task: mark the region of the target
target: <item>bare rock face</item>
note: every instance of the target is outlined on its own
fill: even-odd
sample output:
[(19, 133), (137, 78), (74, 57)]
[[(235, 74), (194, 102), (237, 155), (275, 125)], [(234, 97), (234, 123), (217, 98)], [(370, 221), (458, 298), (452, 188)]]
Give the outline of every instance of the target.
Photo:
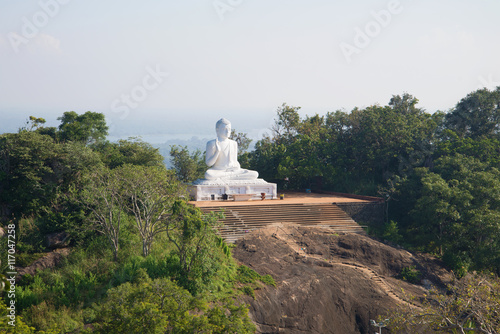
[(62, 248), (69, 246), (70, 236), (67, 232), (55, 232), (57, 233), (52, 233), (45, 236), (45, 242), (47, 247), (51, 249)]
[(23, 275), (29, 274), (33, 276), (35, 275), (37, 271), (43, 270), (47, 268), (53, 268), (59, 265), (64, 258), (70, 254), (70, 248), (59, 248), (49, 253), (35, 261), (26, 268), (18, 267), (17, 270), (18, 275), (16, 279), (21, 279)]
[(401, 289), (421, 296), (426, 290), (421, 286), (409, 284), (396, 278), (404, 267), (414, 266), (423, 273), (421, 278), (440, 286), (448, 273), (442, 269), (439, 276), (434, 273), (440, 268), (434, 261), (415, 256), (404, 250), (396, 249), (359, 234), (337, 234), (323, 228), (306, 228), (288, 225), (280, 225), (253, 232), (237, 242), (233, 254), (236, 259), (262, 275), (269, 274), (275, 279), (277, 287), (267, 286), (256, 292), (256, 299), (246, 297), (245, 302), (250, 304), (250, 313), (260, 333), (372, 333), (377, 329), (370, 326), (370, 319), (376, 319), (379, 315), (383, 316), (399, 304), (415, 302), (407, 300)]

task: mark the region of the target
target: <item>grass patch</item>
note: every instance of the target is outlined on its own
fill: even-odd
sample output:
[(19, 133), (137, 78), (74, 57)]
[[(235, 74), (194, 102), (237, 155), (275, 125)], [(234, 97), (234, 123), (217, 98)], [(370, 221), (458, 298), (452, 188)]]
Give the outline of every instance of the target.
[(252, 269), (244, 265), (242, 265), (238, 267), (238, 268), (236, 277), (238, 282), (245, 284), (255, 283), (259, 281), (267, 285), (270, 285), (276, 287), (276, 284), (274, 280), (271, 275), (267, 274), (267, 275), (262, 276), (256, 272)]
[(35, 253), (31, 254), (27, 253), (17, 253), (16, 256), (16, 265), (22, 266), (23, 267), (27, 267), (39, 259), (48, 254), (46, 253)]
[(247, 295), (253, 298), (254, 299), (255, 299), (255, 295), (254, 290), (252, 287), (248, 286), (243, 286), (245, 287), (241, 288), (242, 292)]

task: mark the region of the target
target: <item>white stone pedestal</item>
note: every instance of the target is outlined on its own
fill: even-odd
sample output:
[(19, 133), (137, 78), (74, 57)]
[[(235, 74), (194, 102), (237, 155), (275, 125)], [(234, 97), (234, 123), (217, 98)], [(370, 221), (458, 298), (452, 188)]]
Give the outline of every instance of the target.
[(192, 198), (196, 201), (201, 201), (222, 200), (224, 195), (228, 195), (228, 200), (239, 200), (247, 196), (232, 196), (246, 194), (251, 195), (251, 200), (261, 200), (261, 193), (265, 193), (265, 199), (277, 199), (277, 187), (275, 183), (269, 183), (262, 179), (248, 180), (233, 180), (231, 181), (218, 179), (216, 180), (211, 180), (199, 179), (189, 186), (189, 191)]

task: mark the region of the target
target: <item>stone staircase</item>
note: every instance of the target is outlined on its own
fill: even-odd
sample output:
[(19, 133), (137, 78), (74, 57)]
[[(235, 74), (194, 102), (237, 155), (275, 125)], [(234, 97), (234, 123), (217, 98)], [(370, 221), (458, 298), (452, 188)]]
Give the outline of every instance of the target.
[(232, 243), (251, 231), (262, 228), (275, 223), (292, 223), (304, 226), (318, 226), (330, 228), (333, 232), (365, 233), (362, 227), (346, 214), (344, 211), (334, 204), (328, 203), (323, 203), (319, 204), (263, 204), (255, 205), (219, 206), (201, 207), (202, 212), (208, 212), (212, 211), (217, 212), (223, 211), (226, 218), (222, 221), (223, 225), (220, 229), (220, 234), (224, 237), (226, 241)]

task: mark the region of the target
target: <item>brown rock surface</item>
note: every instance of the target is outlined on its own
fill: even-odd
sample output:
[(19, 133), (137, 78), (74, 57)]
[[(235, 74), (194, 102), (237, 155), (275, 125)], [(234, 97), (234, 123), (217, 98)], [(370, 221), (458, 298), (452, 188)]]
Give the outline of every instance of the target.
[(410, 284), (396, 278), (404, 267), (415, 266), (422, 274), (422, 278), (439, 287), (450, 279), (449, 273), (435, 260), (394, 248), (363, 235), (355, 234), (336, 234), (327, 229), (302, 227), (295, 225), (284, 225), (281, 224), (253, 232), (237, 242), (233, 254), (236, 259), (262, 275), (269, 274), (275, 279), (277, 287), (267, 286), (257, 291), (255, 300), (249, 297), (245, 301), (250, 304), (250, 313), (260, 333), (373, 333), (377, 329), (370, 326), (369, 321), (387, 313), (399, 304), (408, 303), (408, 299), (401, 290), (420, 296), (426, 291), (422, 286)]
[(56, 267), (62, 260), (65, 257), (70, 253), (70, 248), (59, 248), (49, 253), (35, 261), (30, 265), (24, 268), (20, 267), (17, 270), (17, 279), (19, 279), (26, 274), (35, 275), (37, 271), (43, 270), (43, 269)]

